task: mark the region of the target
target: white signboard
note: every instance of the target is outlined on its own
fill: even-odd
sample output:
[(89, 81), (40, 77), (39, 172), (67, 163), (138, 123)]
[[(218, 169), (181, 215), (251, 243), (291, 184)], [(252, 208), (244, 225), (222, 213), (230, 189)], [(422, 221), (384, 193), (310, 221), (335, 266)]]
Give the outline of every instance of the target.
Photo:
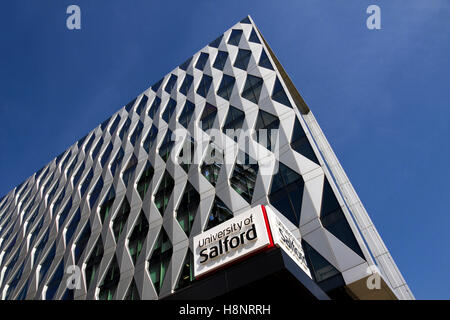
[(194, 244), (194, 276), (198, 277), (236, 261), (246, 256), (259, 250), (267, 249), (276, 245), (285, 251), (299, 266), (303, 271), (311, 277), (310, 272), (307, 266), (301, 244), (270, 209), (263, 206), (258, 206), (251, 209), (247, 212), (226, 221), (221, 224), (198, 235), (193, 238)]
[(258, 206), (225, 222), (198, 235), (193, 238), (194, 244), (194, 273), (196, 277), (200, 276), (217, 268), (223, 266), (259, 249), (266, 247), (270, 244), (266, 224), (261, 208)]

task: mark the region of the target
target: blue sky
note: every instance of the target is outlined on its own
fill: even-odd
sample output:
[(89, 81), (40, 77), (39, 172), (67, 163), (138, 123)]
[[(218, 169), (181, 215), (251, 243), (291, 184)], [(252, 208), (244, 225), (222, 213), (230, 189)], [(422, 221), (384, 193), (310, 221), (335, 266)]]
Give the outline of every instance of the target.
[[(417, 299), (450, 299), (450, 231), (450, 191), (448, 167), (450, 160), (449, 138), (450, 134), (450, 2), (446, 0), (372, 1), (357, 0), (233, 1), (201, 0), (193, 1), (39, 0), (11, 0), (3, 3), (0, 15), (0, 196), (5, 194), (55, 157), (129, 101), (246, 15), (250, 14), (312, 110)], [(71, 4), (80, 5), (82, 17), (82, 31), (69, 31), (66, 27), (66, 8)], [(381, 7), (381, 30), (367, 30), (366, 25), (366, 9), (372, 3)]]

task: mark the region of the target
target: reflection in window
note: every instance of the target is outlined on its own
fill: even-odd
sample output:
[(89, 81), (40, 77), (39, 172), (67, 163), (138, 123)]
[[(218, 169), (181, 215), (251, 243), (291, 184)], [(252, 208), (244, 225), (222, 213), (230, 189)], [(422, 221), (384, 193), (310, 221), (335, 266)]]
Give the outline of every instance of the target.
[(161, 214), (162, 215), (164, 215), (164, 213), (168, 205), (168, 203), (174, 187), (174, 181), (173, 179), (167, 171), (165, 171), (164, 175), (158, 188), (158, 190), (155, 195), (154, 200), (156, 206)]
[(247, 75), (246, 83), (245, 83), (243, 92), (242, 93), (242, 97), (257, 104), (258, 104), (261, 91), (263, 82), (263, 78), (257, 77), (251, 75)]
[(205, 231), (206, 231), (232, 218), (233, 218), (233, 214), (229, 208), (216, 196), (213, 203), (208, 219), (207, 224), (204, 230)]
[(116, 256), (114, 255), (110, 266), (106, 274), (99, 287), (99, 300), (112, 300), (118, 286), (120, 279), (120, 271)]
[(178, 207), (176, 217), (181, 227), (188, 237), (189, 237), (196, 214), (200, 201), (200, 197), (198, 193), (192, 185), (188, 181), (185, 189), (182, 199)]
[(141, 210), (140, 214), (136, 222), (133, 230), (129, 238), (128, 245), (129, 251), (133, 261), (134, 265), (135, 265), (144, 245), (147, 234), (149, 229), (149, 225), (146, 217), (143, 211)]
[(173, 248), (169, 238), (163, 227), (161, 227), (161, 230), (155, 244), (154, 245), (151, 257), (149, 261), (149, 271), (151, 280), (158, 295), (162, 287), (163, 283), (171, 258), (173, 252)]
[(259, 168), (257, 161), (251, 158), (248, 154), (240, 152), (237, 159), (232, 175), (230, 179), (230, 183), (234, 190), (238, 193), (250, 204), (252, 199), (258, 172)]

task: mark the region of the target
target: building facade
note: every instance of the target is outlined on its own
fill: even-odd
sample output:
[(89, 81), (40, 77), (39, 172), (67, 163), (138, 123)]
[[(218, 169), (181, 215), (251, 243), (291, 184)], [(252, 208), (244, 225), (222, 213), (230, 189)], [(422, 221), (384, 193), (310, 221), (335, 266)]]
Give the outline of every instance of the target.
[[(193, 237), (261, 205), (268, 207), (301, 243), (311, 276), (305, 290), (321, 292), (314, 297), (362, 299), (410, 299), (414, 298), (311, 112), (250, 17), (246, 17), (153, 85), (0, 200), (0, 298), (5, 299), (163, 299), (201, 297), (194, 294), (201, 284), (220, 278), (220, 273), (200, 279), (194, 277)], [(264, 259), (261, 255), (252, 257), (246, 265), (264, 269)], [(211, 296), (226, 296), (227, 290), (222, 290)], [(269, 251), (262, 254), (272, 257), (275, 251)], [(367, 284), (378, 282), (376, 289)], [(229, 268), (239, 268), (243, 261)]]

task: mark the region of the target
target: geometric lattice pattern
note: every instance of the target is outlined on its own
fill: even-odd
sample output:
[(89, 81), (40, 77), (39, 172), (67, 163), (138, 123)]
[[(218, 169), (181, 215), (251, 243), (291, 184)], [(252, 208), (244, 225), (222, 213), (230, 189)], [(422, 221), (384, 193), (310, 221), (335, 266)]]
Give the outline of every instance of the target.
[[(206, 229), (221, 210), (235, 216), (259, 204), (268, 205), (304, 244), (309, 266), (316, 281), (337, 287), (345, 285), (365, 274), (360, 274), (373, 260), (352, 219), (298, 108), (298, 100), (292, 93), (286, 76), (251, 19), (247, 17), (169, 73), (0, 200), (0, 298), (5, 299), (159, 299), (188, 286), (192, 280), (192, 238)], [(278, 129), (277, 139), (270, 138), (270, 148), (261, 145), (262, 137), (250, 134), (245, 143), (238, 143), (240, 136), (228, 136), (225, 129), (253, 130), (257, 124), (261, 128)], [(211, 141), (222, 150), (214, 155), (222, 154), (227, 159), (214, 174), (214, 184), (200, 171), (212, 146), (198, 141)], [(196, 142), (190, 166), (182, 166), (178, 161), (182, 146), (192, 138)], [(66, 272), (73, 265), (81, 269), (81, 281), (78, 289), (66, 288), (67, 279), (74, 273)], [(256, 162), (251, 166), (238, 166), (228, 150), (235, 150)], [(206, 125), (200, 122), (203, 113), (208, 116)]]

